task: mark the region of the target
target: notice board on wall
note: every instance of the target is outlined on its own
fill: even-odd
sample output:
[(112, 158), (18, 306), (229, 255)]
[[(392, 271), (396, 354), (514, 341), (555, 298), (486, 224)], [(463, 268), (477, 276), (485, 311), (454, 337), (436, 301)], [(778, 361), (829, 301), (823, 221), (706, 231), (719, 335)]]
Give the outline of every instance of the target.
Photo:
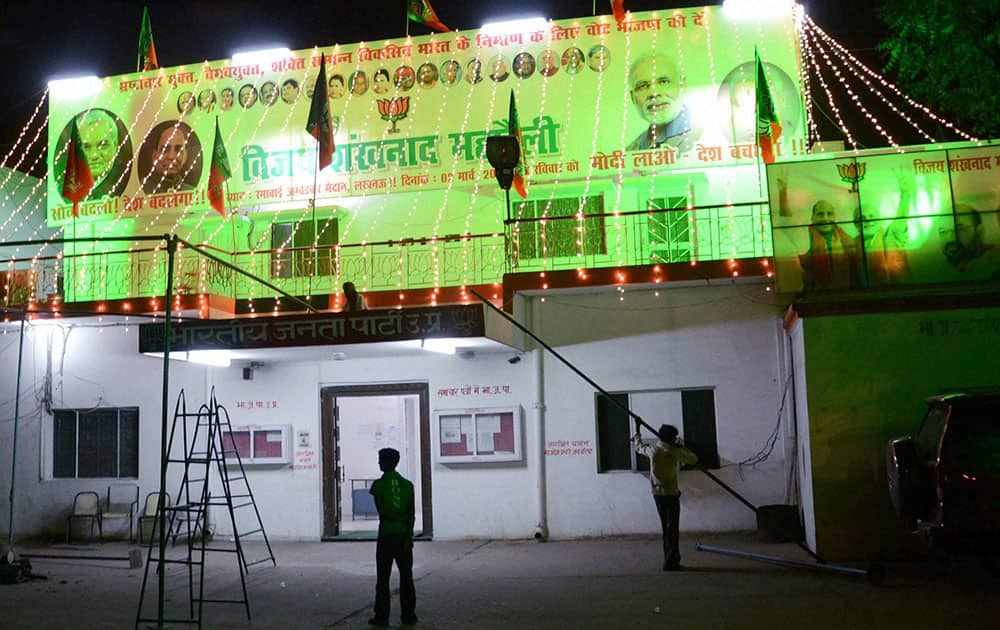
[(521, 443), (521, 406), (512, 407), (441, 410), (435, 412), (436, 451), (438, 463), (478, 463), (519, 461), (523, 459)]
[(235, 456), (237, 452), (244, 466), (283, 464), (291, 464), (291, 425), (272, 425), (258, 426), (233, 426), (231, 431), (223, 431), (222, 438), (222, 447), (224, 451), (227, 465), (237, 465), (237, 460)]

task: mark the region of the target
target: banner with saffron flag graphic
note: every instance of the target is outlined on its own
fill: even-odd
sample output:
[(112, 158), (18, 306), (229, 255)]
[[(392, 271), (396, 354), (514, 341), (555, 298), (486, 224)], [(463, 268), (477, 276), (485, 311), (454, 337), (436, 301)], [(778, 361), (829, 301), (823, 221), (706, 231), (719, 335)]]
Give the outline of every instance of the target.
[(231, 169), (224, 143), (221, 135), (218, 118), (216, 119), (215, 138), (213, 146), (209, 176), (207, 194), (211, 207), (222, 216), (226, 217), (225, 194), (224, 184), (231, 178)]
[(138, 46), (138, 51), (137, 72), (141, 72), (158, 69), (159, 67), (152, 34), (148, 8), (144, 7)]
[(775, 108), (764, 67), (755, 49), (756, 79), (756, 107), (757, 135), (763, 161), (767, 164), (775, 163), (775, 148), (781, 134), (782, 130)]
[(524, 140), (522, 130), (518, 118), (515, 100), (515, 96), (512, 89), (509, 104), (508, 129), (508, 134), (517, 137), (519, 147), (518, 154), (518, 162), (514, 170), (513, 187), (522, 198), (527, 198), (527, 183), (525, 173), (525, 161)]
[(434, 30), (442, 32), (449, 32), (452, 30), (441, 22), (428, 0), (408, 0), (407, 11), (408, 18), (412, 21), (422, 24)]
[(85, 198), (93, 187), (94, 179), (84, 152), (76, 119), (75, 117), (72, 122), (71, 137), (67, 152), (67, 156), (61, 193), (63, 198), (73, 203), (72, 214), (74, 218), (79, 216), (79, 202)]
[(626, 12), (624, 8), (624, 0), (610, 0), (612, 14), (617, 24), (620, 26), (626, 21)]
[[(219, 60), (105, 78), (99, 92), (58, 91), (50, 95), (48, 219), (53, 226), (72, 220), (72, 205), (60, 195), (72, 119), (78, 117), (83, 149), (94, 178), (94, 187), (79, 205), (79, 216), (113, 223), (118, 217), (211, 212), (206, 190), (217, 115), (233, 172), (225, 187), (230, 212), (240, 202), (281, 211), (302, 204), (349, 206), (346, 197), (410, 211), (409, 194), (455, 204), (448, 190), (490, 175), (482, 165), (486, 138), (509, 133), (509, 89), (514, 88), (523, 139), (524, 172), (535, 196), (545, 186), (565, 186), (565, 181), (611, 182), (621, 180), (648, 195), (648, 176), (668, 176), (669, 171), (747, 166), (731, 186), (757, 198), (759, 154), (755, 105), (756, 67), (752, 47), (715, 47), (710, 65), (705, 41), (732, 38), (762, 41), (762, 63), (782, 130), (776, 156), (793, 158), (804, 154), (805, 120), (797, 83), (799, 72), (791, 18), (774, 18), (761, 25), (735, 21), (715, 6), (670, 12), (629, 12), (620, 29), (610, 14), (554, 21), (544, 27), (524, 26), (506, 34), (479, 30), (429, 34), (378, 42), (347, 43), (292, 51), (267, 60)], [(647, 88), (659, 80), (679, 87), (669, 100)], [(713, 188), (698, 203), (727, 203), (725, 195)]]
[(323, 170), (332, 163), (332, 156), (335, 149), (334, 140), (334, 132), (332, 124), (330, 108), (327, 93), (327, 84), (325, 68), (325, 54), (321, 59), (319, 71), (313, 93), (306, 127), (306, 131), (318, 141), (318, 150), (319, 170)]

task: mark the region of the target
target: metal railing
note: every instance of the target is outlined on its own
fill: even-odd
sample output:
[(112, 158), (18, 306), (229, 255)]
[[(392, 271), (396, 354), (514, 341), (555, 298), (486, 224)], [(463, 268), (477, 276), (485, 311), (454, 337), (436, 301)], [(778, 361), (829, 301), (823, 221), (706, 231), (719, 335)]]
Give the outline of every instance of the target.
[(512, 246), (511, 271), (524, 272), (550, 270), (598, 268), (647, 264), (721, 260), (770, 256), (772, 252), (770, 215), (766, 203), (638, 211), (613, 214), (543, 217), (509, 221), (507, 228)]
[[(461, 235), (371, 243), (232, 252), (206, 247), (211, 254), (293, 295), (308, 296), (338, 293), (344, 281), (351, 281), (362, 291), (388, 291), (501, 283), (504, 273), (751, 258), (771, 255), (771, 226), (766, 203), (732, 205), (575, 216), (551, 216), (508, 221), (505, 234)], [(63, 255), (8, 261), (6, 270), (0, 269), (0, 306), (16, 306), (25, 299), (41, 302), (53, 297), (68, 303), (163, 296), (167, 275), (165, 251), (151, 248), (131, 251), (118, 250), (74, 256), (69, 248)], [(276, 292), (189, 248), (180, 247), (175, 258), (175, 295), (212, 294), (238, 299), (274, 297)]]

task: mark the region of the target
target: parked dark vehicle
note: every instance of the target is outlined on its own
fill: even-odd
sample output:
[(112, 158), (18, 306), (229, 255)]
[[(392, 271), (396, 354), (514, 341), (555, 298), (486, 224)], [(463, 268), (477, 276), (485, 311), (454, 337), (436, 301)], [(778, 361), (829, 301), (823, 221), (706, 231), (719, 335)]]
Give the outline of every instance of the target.
[(887, 450), (887, 470), (890, 495), (897, 514), (911, 525), (912, 529), (925, 535), (932, 547), (948, 552), (969, 551), (981, 552), (1000, 552), (1000, 393), (983, 394), (952, 394), (933, 397), (927, 400), (927, 410), (917, 435), (890, 440)]

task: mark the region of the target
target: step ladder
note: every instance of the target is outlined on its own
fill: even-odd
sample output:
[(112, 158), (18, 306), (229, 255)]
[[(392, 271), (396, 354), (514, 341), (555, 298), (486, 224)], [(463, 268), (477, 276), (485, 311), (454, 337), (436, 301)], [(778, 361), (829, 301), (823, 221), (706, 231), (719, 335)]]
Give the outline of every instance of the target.
[[(244, 605), (248, 621), (252, 616), (244, 577), (250, 567), (268, 562), (277, 565), (238, 450), (232, 438), (232, 427), (228, 412), (217, 400), (213, 387), (208, 403), (200, 406), (197, 412), (188, 412), (184, 391), (179, 394), (168, 442), (166, 467), (168, 472), (183, 470), (175, 504), (167, 506), (163, 513), (166, 535), (155, 549), (151, 539), (136, 618), (136, 627), (145, 622), (197, 624), (201, 628), (203, 617), (203, 603)], [(155, 566), (157, 575), (172, 565), (187, 567), (188, 595), (188, 618), (160, 619), (158, 605), (156, 618), (143, 618), (143, 605), (151, 566)], [(206, 558), (215, 555), (235, 557), (240, 581), (240, 597), (222, 598), (205, 596), (205, 569), (216, 567), (213, 563), (206, 564)], [(210, 519), (212, 507), (225, 509), (233, 533), (231, 542), (216, 537)], [(247, 559), (245, 541), (256, 535), (263, 539), (266, 555), (253, 559)], [(168, 557), (165, 543), (168, 538), (176, 545), (177, 538), (182, 536), (186, 543), (183, 555)], [(181, 456), (175, 456), (175, 438), (179, 441)], [(157, 523), (162, 518), (158, 508)]]

